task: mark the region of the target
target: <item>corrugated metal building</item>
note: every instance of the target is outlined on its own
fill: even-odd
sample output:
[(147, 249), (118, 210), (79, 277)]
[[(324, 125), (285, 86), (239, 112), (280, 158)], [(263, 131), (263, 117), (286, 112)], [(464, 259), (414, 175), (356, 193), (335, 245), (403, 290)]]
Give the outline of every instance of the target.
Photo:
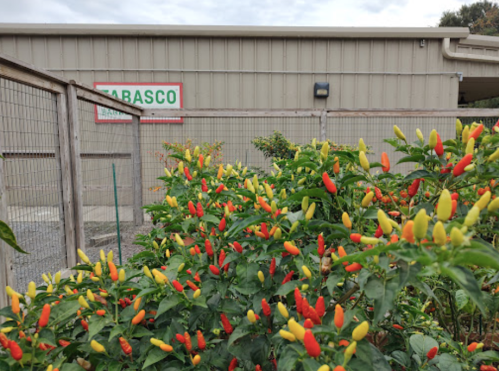
[[(0, 24), (0, 52), (90, 85), (96, 82), (178, 82), (183, 84), (183, 108), (246, 109), (343, 108), (347, 109), (382, 108), (457, 108), (459, 100), (470, 101), (499, 96), (499, 38), (470, 35), (467, 28), (317, 28), (295, 27), (169, 26), (122, 25), (62, 25)], [(162, 166), (154, 158), (154, 151), (160, 148), (160, 140), (181, 141), (191, 137), (194, 142), (222, 140), (226, 143), (224, 152), (228, 161), (239, 159), (251, 163), (263, 163), (263, 159), (251, 151), (250, 138), (280, 130), (292, 140), (303, 142), (319, 136), (316, 118), (242, 119), (202, 119), (188, 118), (183, 125), (163, 124), (144, 124), (142, 128), (146, 186), (153, 186)], [(327, 136), (339, 142), (355, 143), (359, 136), (364, 136), (379, 151), (381, 138), (391, 134), (381, 132), (385, 120), (337, 120), (329, 118)], [(90, 116), (83, 122), (90, 136), (84, 143), (86, 151), (98, 150), (104, 144), (98, 140), (99, 126)], [(326, 99), (313, 98), (314, 82), (330, 82), (330, 96)], [(448, 119), (440, 122), (440, 130), (446, 138), (452, 135), (453, 127)], [(413, 126), (422, 120), (406, 119), (402, 124), (414, 131)], [(100, 176), (94, 174), (86, 183), (98, 185)], [(422, 124), (423, 132), (429, 132), (435, 123)], [(92, 192), (88, 192), (87, 203), (95, 198)], [(151, 201), (155, 198), (146, 193), (145, 201)], [(93, 163), (89, 160), (86, 164), (90, 169)]]

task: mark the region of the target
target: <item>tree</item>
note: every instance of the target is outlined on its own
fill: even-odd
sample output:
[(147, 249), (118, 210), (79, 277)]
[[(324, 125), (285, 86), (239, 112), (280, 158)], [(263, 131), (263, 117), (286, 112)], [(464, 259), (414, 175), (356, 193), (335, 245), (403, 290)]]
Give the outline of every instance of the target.
[(458, 11), (445, 11), (440, 19), (439, 27), (469, 27), (471, 34), (477, 34), (493, 36), (499, 35), (499, 6), (496, 2), (491, 2), (487, 0), (483, 0), (469, 5), (462, 5)]

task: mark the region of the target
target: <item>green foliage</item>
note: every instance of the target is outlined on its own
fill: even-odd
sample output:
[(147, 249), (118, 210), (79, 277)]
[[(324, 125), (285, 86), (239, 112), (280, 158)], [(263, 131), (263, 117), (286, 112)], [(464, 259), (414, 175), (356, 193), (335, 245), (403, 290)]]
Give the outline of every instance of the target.
[[(124, 280), (113, 282), (103, 252), (100, 263), (80, 264), (78, 277), (57, 281), (49, 277), (32, 300), (21, 299), (23, 317), (15, 315), (9, 306), (0, 311), (8, 320), (0, 326), (10, 339), (17, 341), (25, 353), (23, 366), (45, 371), (49, 363), (63, 370), (89, 366), (99, 370), (141, 369), (152, 370), (226, 370), (235, 358), (240, 370), (274, 370), (274, 360), (279, 370), (316, 371), (323, 365), (344, 365), (347, 371), (386, 370), (465, 370), (498, 363), (499, 354), (490, 338), (494, 338), (499, 301), (494, 293), (499, 277), (499, 266), (497, 209), (485, 205), (472, 224), (468, 212), (482, 198), (498, 194), (494, 181), (499, 177), (499, 163), (488, 159), (499, 147), (499, 138), (487, 129), (478, 137), (471, 168), (455, 177), (451, 170), (465, 154), (466, 145), (461, 138), (445, 140), (440, 158), (424, 140), (410, 143), (395, 138), (385, 141), (416, 167), (409, 175), (391, 174), (385, 165), (371, 163), (368, 171), (361, 168), (358, 151), (334, 149), (326, 154), (308, 144), (291, 157), (274, 162), (275, 174), (261, 177), (237, 163), (233, 168), (200, 167), (195, 156), (189, 161), (181, 151), (173, 157), (197, 172), (190, 182), (178, 168), (164, 178), (165, 201), (146, 207), (155, 224), (149, 233), (136, 238), (144, 250), (130, 260)], [(289, 331), (299, 338), (306, 319), (314, 323), (311, 331), (320, 348), (317, 356), (314, 342), (295, 340), (281, 331)], [(35, 337), (34, 332), (43, 304), (53, 304), (49, 324)], [(413, 238), (415, 215), (424, 208), (428, 225), (422, 238)], [(455, 209), (449, 219), (441, 217), (445, 236), (438, 235), (436, 203), (445, 210)], [(0, 353), (0, 363), (15, 371), (24, 369), (7, 353)], [(123, 353), (118, 339), (126, 338), (133, 350), (130, 356)], [(455, 207), (440, 198), (445, 189), (454, 195)], [(336, 328), (337, 304), (344, 308), (343, 324)], [(349, 361), (345, 346), (356, 340), (356, 352)], [(392, 220), (382, 231), (379, 209)], [(191, 335), (192, 349), (179, 341), (186, 332)], [(326, 189), (324, 172), (336, 186), (336, 192)], [(172, 346), (172, 352), (160, 348), (154, 338)], [(199, 330), (204, 336), (206, 348), (201, 348), (196, 335)], [(467, 346), (474, 341), (486, 343), (472, 351)], [(104, 346), (105, 352), (96, 352), (92, 339)], [(144, 309), (145, 317), (132, 325), (133, 318)], [(39, 349), (40, 342), (56, 347), (50, 351)], [(295, 321), (288, 322), (281, 304)], [(59, 340), (67, 340), (72, 344), (62, 348)], [(90, 300), (86, 290), (93, 292), (95, 301)], [(321, 237), (324, 241), (324, 253), (319, 249)], [(20, 338), (20, 330), (32, 339)], [(427, 354), (437, 346), (435, 357)], [(88, 309), (80, 297), (87, 297)], [(455, 230), (463, 236), (456, 241)]]

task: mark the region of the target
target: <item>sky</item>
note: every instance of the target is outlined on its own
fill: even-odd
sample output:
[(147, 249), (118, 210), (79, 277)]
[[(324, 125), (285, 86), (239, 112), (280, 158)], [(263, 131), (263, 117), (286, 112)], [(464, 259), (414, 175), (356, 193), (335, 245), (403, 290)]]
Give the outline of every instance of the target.
[(254, 25), (277, 26), (341, 26), (364, 27), (370, 26), (383, 27), (421, 27), (436, 26), (442, 13), (447, 10), (458, 10), (461, 5), (475, 2), (477, 0), (189, 0), (28, 0), (0, 0), (0, 22), (29, 23), (97, 23), (120, 24), (168, 24), (191, 25)]

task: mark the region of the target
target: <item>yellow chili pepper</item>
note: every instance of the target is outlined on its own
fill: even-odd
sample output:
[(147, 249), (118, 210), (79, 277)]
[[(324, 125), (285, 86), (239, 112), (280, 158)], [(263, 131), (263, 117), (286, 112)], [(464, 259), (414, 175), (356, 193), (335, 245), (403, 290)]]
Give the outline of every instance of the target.
[(310, 280), (312, 276), (311, 272), (307, 266), (303, 265), (301, 268), (306, 277)]
[(36, 295), (36, 285), (33, 281), (28, 284), (28, 290), (27, 294), (32, 300), (35, 299)]
[(95, 300), (95, 297), (91, 290), (89, 289), (87, 289), (87, 298), (92, 302), (96, 301)]
[(255, 314), (253, 310), (249, 310), (247, 313), (247, 317), (248, 319), (251, 323), (255, 323), (257, 321), (256, 318)]
[(420, 240), (426, 237), (426, 235), (428, 227), (428, 221), (426, 211), (424, 208), (421, 208), (414, 219), (413, 232), (413, 233), (416, 238)]
[(78, 249), (77, 252), (80, 258), (83, 262), (87, 264), (91, 264), (90, 260), (89, 259), (84, 252), (80, 249)]
[(361, 165), (363, 169), (367, 172), (370, 170), (370, 165), (368, 160), (364, 151), (360, 151), (359, 156), (359, 160)]
[(480, 214), (480, 210), (479, 207), (475, 206), (473, 206), (468, 212), (466, 218), (465, 216), (464, 225), (468, 227), (469, 227), (475, 224), (478, 219)]
[(374, 193), (371, 191), (365, 195), (361, 203), (362, 207), (367, 208), (371, 202), (374, 196)]
[(163, 341), (155, 338), (151, 338), (150, 340), (151, 344), (156, 346), (159, 347), (164, 344), (166, 344)]
[(94, 268), (94, 272), (97, 277), (101, 277), (102, 273), (102, 267), (101, 262), (97, 262)]
[(288, 326), (291, 332), (298, 340), (303, 341), (305, 333), (305, 331), (304, 327), (297, 323), (294, 318), (292, 318), (288, 320)]
[(90, 309), (90, 307), (88, 303), (83, 296), (79, 296), (78, 301), (81, 306), (85, 308)]
[(400, 139), (405, 141), (406, 139), (405, 135), (403, 133), (397, 125), (393, 125), (395, 126), (393, 127), (395, 135)]
[(474, 138), (470, 138), (467, 143), (465, 153), (468, 154), (473, 154), (474, 152), (475, 140)]
[(468, 125), (467, 124), (464, 128), (464, 130), (462, 132), (462, 141), (463, 143), (467, 143), (468, 142), (470, 130)]
[(264, 283), (265, 279), (264, 273), (261, 271), (258, 272), (258, 277), (261, 283)]
[(279, 333), (281, 337), (291, 342), (295, 342), (297, 338), (296, 337), (293, 333), (284, 330), (280, 330)]
[(463, 131), (463, 127), (461, 122), (460, 119), (457, 119), (456, 122), (456, 132), (457, 136), (461, 135), (462, 131)]
[(362, 340), (367, 334), (369, 330), (369, 323), (366, 321), (364, 321), (360, 324), (353, 330), (352, 335), (352, 339), (357, 342)]
[(105, 352), (105, 350), (104, 346), (99, 343), (95, 340), (92, 340), (91, 342), (91, 346), (93, 350), (99, 353)]
[(434, 241), (438, 246), (444, 246), (447, 240), (447, 236), (445, 230), (445, 229), (441, 221), (440, 221), (435, 224), (433, 231), (433, 235)]
[(488, 206), (488, 211), (490, 212), (494, 212), (499, 209), (499, 198), (495, 198)]
[(416, 129), (416, 134), (418, 138), (421, 142), (424, 142), (424, 137), (420, 129), (418, 129), (420, 128)]
[(289, 314), (287, 309), (282, 302), (278, 302), (278, 309), (280, 313), (283, 317), (287, 319), (289, 318)]
[(343, 224), (346, 228), (351, 229), (352, 227), (352, 223), (347, 212), (343, 212), (342, 216), (342, 220)]
[(480, 210), (480, 211), (484, 209), (488, 204), (491, 198), (491, 193), (490, 191), (486, 191), (477, 202), (476, 202), (474, 206), (478, 207)]
[(201, 290), (199, 289), (198, 289), (194, 292), (193, 297), (194, 299), (198, 298), (201, 294)]
[(454, 247), (456, 247), (461, 246), (464, 241), (464, 236), (460, 229), (453, 227), (450, 234), (451, 242)]
[(58, 285), (60, 283), (61, 277), (61, 273), (60, 271), (55, 274), (55, 278), (54, 279), (56, 284)]
[(429, 147), (430, 149), (434, 149), (436, 147), (437, 143), (437, 131), (434, 129), (433, 129), (430, 134), (429, 139)]
[(146, 266), (144, 266), (143, 269), (144, 273), (147, 277), (152, 279), (153, 277), (151, 273), (149, 268)]
[(367, 148), (363, 140), (363, 138), (360, 138), (359, 141), (358, 145), (359, 151), (360, 152), (365, 152), (363, 153), (367, 152)]
[(175, 233), (175, 239), (177, 243), (178, 244), (183, 247), (185, 246), (184, 242), (178, 234), (179, 233)]
[(314, 214), (316, 206), (316, 204), (314, 201), (309, 207), (305, 215), (305, 219), (308, 221), (311, 220)]
[(452, 213), (452, 201), (450, 193), (447, 189), (444, 189), (441, 194), (439, 199), (437, 211), (437, 216), (439, 220), (443, 222), (447, 221), (450, 217)]
[(385, 235), (389, 235), (393, 232), (393, 227), (389, 220), (388, 216), (387, 216), (383, 210), (379, 209), (377, 214), (378, 218), (379, 224)]

